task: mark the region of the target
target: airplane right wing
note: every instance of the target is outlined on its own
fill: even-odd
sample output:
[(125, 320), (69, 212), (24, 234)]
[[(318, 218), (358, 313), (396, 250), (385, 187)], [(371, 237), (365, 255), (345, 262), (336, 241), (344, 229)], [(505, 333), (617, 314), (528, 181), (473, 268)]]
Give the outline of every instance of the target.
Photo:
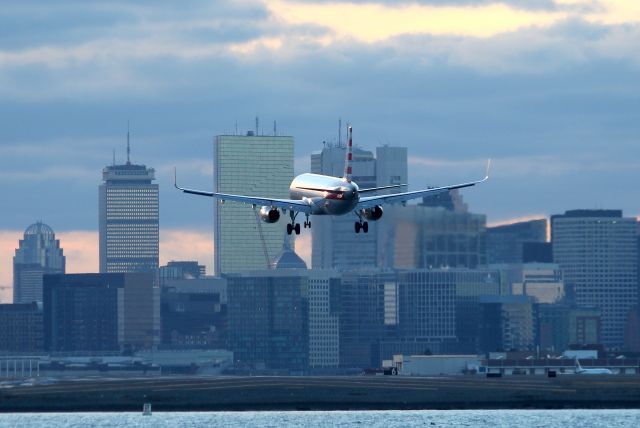
[(185, 193), (210, 197), (224, 201), (228, 201), (239, 202), (256, 206), (271, 206), (293, 211), (307, 213), (311, 212), (312, 206), (308, 203), (302, 200), (283, 199), (258, 197), (211, 192), (182, 188), (177, 185), (175, 170), (174, 172), (174, 186)]
[(481, 180), (453, 185), (414, 191), (377, 196), (363, 197), (360, 200), (356, 208), (357, 209), (371, 208), (377, 205), (381, 205), (387, 203), (399, 203), (426, 196), (430, 196), (450, 191), (451, 190), (474, 186), (475, 185), (487, 181), (489, 177), (490, 159), (487, 164), (487, 171), (485, 177)]

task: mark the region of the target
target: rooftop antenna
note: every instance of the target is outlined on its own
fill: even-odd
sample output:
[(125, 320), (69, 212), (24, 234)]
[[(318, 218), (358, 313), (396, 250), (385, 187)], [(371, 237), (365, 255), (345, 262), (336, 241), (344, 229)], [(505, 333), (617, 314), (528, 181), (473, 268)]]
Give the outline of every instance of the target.
[(273, 132), (274, 136), (277, 136), (277, 123), (274, 119), (273, 126)]
[(342, 121), (340, 116), (339, 118), (338, 135), (338, 147), (341, 147), (341, 139)]
[(255, 121), (255, 135), (258, 136), (259, 134), (259, 118), (260, 117), (256, 116)]
[(129, 124), (129, 120), (127, 123), (127, 165), (130, 165), (130, 139)]
[(117, 165), (116, 164), (116, 151), (114, 147), (113, 152), (113, 166)]

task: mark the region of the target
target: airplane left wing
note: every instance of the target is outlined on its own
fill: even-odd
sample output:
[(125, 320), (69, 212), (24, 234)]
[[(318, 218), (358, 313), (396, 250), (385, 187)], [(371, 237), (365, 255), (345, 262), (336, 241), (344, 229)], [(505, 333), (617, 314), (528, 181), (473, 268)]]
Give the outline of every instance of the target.
[(474, 186), (477, 184), (487, 181), (489, 177), (490, 159), (487, 165), (487, 171), (485, 177), (480, 180), (453, 185), (414, 191), (376, 196), (362, 197), (357, 205), (356, 210), (367, 208), (371, 208), (378, 205), (393, 203), (399, 203), (422, 197), (435, 195), (457, 189)]
[(224, 201), (230, 201), (243, 203), (258, 206), (271, 206), (283, 209), (306, 213), (310, 213), (312, 208), (310, 204), (302, 200), (281, 199), (273, 198), (266, 198), (250, 196), (229, 194), (203, 191), (183, 188), (177, 185), (175, 170), (174, 172), (174, 186), (185, 193), (210, 197)]

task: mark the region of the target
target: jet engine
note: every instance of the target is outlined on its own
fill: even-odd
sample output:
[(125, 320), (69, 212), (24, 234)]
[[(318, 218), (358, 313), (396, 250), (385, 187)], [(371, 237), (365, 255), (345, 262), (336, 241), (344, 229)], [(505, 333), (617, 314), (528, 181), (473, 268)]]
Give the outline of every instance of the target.
[(383, 210), (381, 206), (378, 205), (371, 208), (361, 209), (360, 213), (365, 220), (375, 221), (379, 220), (382, 216), (383, 214)]
[(268, 206), (262, 206), (259, 211), (259, 215), (264, 223), (275, 223), (280, 219), (280, 214), (279, 209)]

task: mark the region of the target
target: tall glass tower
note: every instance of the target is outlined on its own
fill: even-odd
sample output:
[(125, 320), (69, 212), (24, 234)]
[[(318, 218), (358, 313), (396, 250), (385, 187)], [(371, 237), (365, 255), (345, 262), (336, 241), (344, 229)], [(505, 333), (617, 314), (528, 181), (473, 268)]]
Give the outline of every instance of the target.
[[(289, 198), (289, 185), (293, 178), (293, 163), (294, 141), (292, 136), (257, 136), (250, 132), (246, 136), (232, 135), (223, 135), (215, 137), (213, 155), (214, 180), (213, 187), (215, 192), (279, 198)], [(252, 270), (268, 269), (273, 257), (280, 252), (288, 216), (283, 214), (281, 219), (277, 223), (267, 224), (258, 218), (255, 210), (249, 205), (231, 202), (222, 203), (214, 201), (213, 217), (214, 221), (214, 270), (216, 275)]]
[(47, 225), (40, 221), (29, 226), (24, 233), (24, 239), (19, 241), (19, 247), (15, 252), (13, 263), (13, 303), (30, 303), (34, 301), (42, 302), (42, 287), (44, 274), (65, 273), (65, 257), (59, 241), (55, 237), (53, 230)]
[(103, 170), (103, 183), (99, 187), (99, 217), (100, 273), (119, 273), (155, 271), (159, 265), (159, 190), (157, 184), (152, 183), (155, 179), (155, 172), (153, 168), (148, 168), (144, 165), (131, 164), (130, 159), (129, 133), (127, 136), (127, 164), (107, 166)]

